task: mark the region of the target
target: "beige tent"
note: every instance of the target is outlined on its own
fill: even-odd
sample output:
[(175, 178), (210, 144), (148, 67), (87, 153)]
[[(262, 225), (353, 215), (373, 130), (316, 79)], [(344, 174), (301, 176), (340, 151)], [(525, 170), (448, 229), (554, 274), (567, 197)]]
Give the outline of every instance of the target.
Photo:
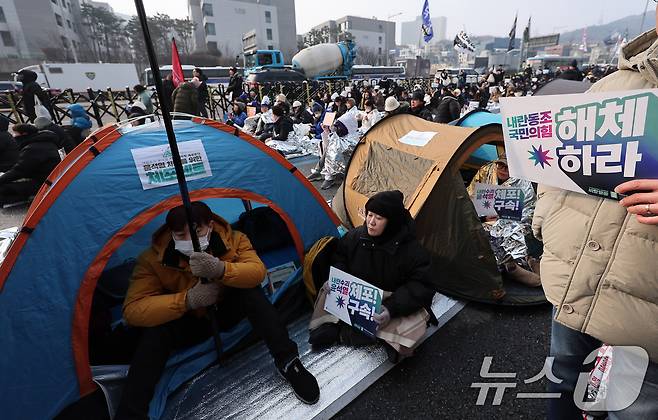
[(447, 294), (476, 301), (516, 304), (532, 304), (546, 301), (540, 290), (504, 284), (497, 267), (488, 239), (466, 190), (460, 171), (472, 153), (485, 144), (495, 144), (503, 151), (503, 136), (500, 124), (491, 124), (476, 128), (466, 128), (434, 123), (409, 115), (398, 115), (384, 119), (370, 130), (357, 146), (348, 165), (344, 182), (333, 201), (332, 208), (348, 227), (362, 225), (365, 215), (364, 206), (369, 197), (380, 191), (397, 189), (404, 193), (406, 206), (415, 220), (418, 238), (433, 255), (433, 277), (439, 290)]

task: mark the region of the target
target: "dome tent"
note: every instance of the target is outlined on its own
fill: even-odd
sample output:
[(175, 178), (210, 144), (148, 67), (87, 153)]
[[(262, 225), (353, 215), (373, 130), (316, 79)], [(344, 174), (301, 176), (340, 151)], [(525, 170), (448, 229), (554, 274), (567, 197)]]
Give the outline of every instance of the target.
[[(65, 407), (96, 389), (89, 360), (88, 337), (92, 299), (99, 279), (105, 271), (121, 264), (147, 246), (152, 228), (162, 223), (163, 214), (181, 203), (176, 183), (144, 190), (132, 153), (134, 149), (167, 144), (164, 126), (157, 122), (137, 127), (122, 128), (111, 126), (100, 129), (77, 148), (55, 169), (33, 202), (20, 233), (0, 266), (0, 327), (4, 354), (0, 364), (0, 407), (7, 418), (52, 418)], [(276, 212), (286, 224), (294, 244), (291, 251), (296, 261), (301, 262), (305, 251), (321, 237), (338, 235), (338, 221), (319, 194), (294, 166), (261, 143), (221, 123), (196, 118), (191, 121), (174, 121), (178, 143), (198, 140), (205, 151), (211, 175), (188, 181), (191, 199), (206, 201), (214, 211), (232, 223), (244, 209), (243, 204), (267, 206)], [(214, 360), (212, 340), (171, 358), (169, 372), (163, 377), (151, 407), (151, 415), (156, 416), (163, 411), (166, 393), (188, 379)], [(247, 333), (243, 328), (224, 336), (224, 346), (228, 347)], [(276, 256), (262, 257), (267, 266), (278, 263)]]
[(332, 207), (346, 226), (357, 226), (364, 222), (366, 200), (376, 192), (396, 189), (402, 191), (405, 197), (405, 205), (415, 220), (417, 237), (432, 256), (432, 278), (438, 291), (447, 295), (474, 301), (515, 305), (527, 305), (545, 303), (545, 298), (541, 292), (527, 287), (504, 283), (499, 271), (485, 231), (482, 227), (473, 204), (468, 194), (460, 171), (482, 146), (489, 144), (500, 149), (504, 147), (501, 124), (489, 121), (482, 126), (464, 127), (433, 123), (410, 115), (403, 114), (385, 118), (370, 129), (358, 144), (346, 169), (345, 180), (332, 202)]

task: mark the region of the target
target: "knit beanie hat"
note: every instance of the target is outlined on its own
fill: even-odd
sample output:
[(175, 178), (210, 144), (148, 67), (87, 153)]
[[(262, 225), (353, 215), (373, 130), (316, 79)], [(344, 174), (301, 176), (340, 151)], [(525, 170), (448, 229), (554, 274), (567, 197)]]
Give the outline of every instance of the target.
[(372, 196), (367, 202), (365, 206), (366, 211), (375, 213), (388, 219), (389, 223), (398, 224), (402, 222), (407, 212), (403, 202), (404, 198), (403, 193), (398, 190), (388, 191), (380, 192)]

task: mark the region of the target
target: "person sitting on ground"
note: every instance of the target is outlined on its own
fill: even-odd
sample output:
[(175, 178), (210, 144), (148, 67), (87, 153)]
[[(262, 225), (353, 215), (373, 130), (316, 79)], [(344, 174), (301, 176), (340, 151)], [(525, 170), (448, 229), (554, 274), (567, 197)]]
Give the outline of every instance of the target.
[(281, 106), (284, 111), (284, 115), (289, 116), (291, 108), (290, 104), (287, 100), (286, 96), (283, 94), (278, 94), (275, 98), (275, 104), (273, 105), (281, 105)]
[[(380, 312), (373, 317), (378, 325), (377, 337), (386, 343), (390, 358), (397, 362), (399, 357), (410, 356), (426, 330), (430, 308), (435, 291), (429, 280), (430, 256), (416, 238), (413, 220), (405, 207), (403, 194), (399, 191), (385, 191), (373, 195), (365, 204), (366, 216), (364, 224), (352, 230), (339, 240), (330, 264), (385, 291)], [(324, 310), (324, 305), (329, 286), (327, 281), (319, 291), (310, 323), (309, 343), (316, 347), (324, 347), (338, 343), (350, 345), (371, 344), (374, 340), (352, 328)]]
[[(147, 418), (149, 406), (155, 388), (165, 368), (167, 361), (174, 351), (187, 348), (205, 341), (212, 336), (211, 324), (208, 318), (208, 311), (215, 311), (220, 331), (228, 331), (246, 317), (257, 334), (264, 339), (278, 371), (288, 382), (299, 399), (308, 404), (315, 404), (319, 398), (319, 388), (315, 377), (305, 369), (298, 357), (297, 344), (290, 339), (283, 320), (264, 294), (260, 284), (266, 274), (266, 268), (256, 253), (246, 235), (231, 228), (230, 224), (216, 214), (204, 202), (192, 202), (192, 220), (196, 226), (202, 252), (194, 252), (183, 205), (168, 211), (164, 225), (154, 233), (151, 247), (139, 256), (123, 306), (123, 317), (128, 325), (141, 329), (141, 338), (132, 360), (115, 419)], [(200, 279), (208, 279), (209, 283), (202, 283)]]
[(272, 107), (272, 113), (274, 124), (272, 128), (272, 134), (271, 139), (274, 140), (284, 141), (287, 140), (290, 133), (293, 132), (293, 123), (289, 116), (285, 112), (285, 108), (282, 103), (278, 103)]
[(260, 104), (258, 96), (258, 92), (255, 88), (251, 88), (249, 92), (249, 95), (247, 99), (247, 104), (256, 108), (257, 110), (260, 106)]
[(327, 111), (324, 107), (324, 104), (314, 102), (311, 108), (313, 115), (313, 119), (312, 124), (311, 133), (314, 134), (314, 138), (321, 139), (322, 131), (323, 131), (322, 127), (322, 123), (325, 117)]
[(265, 96), (262, 101), (261, 106), (261, 113), (258, 121), (256, 130), (255, 135), (258, 139), (263, 140), (271, 137), (272, 130), (274, 123), (273, 115), (269, 98)]
[(478, 183), (519, 188), (524, 192), (524, 204), (521, 222), (511, 220), (499, 219), (495, 217), (483, 218), (483, 228), (489, 235), (492, 249), (500, 270), (506, 277), (531, 287), (537, 287), (541, 285), (541, 281), (539, 273), (539, 260), (529, 257), (526, 237), (532, 237), (532, 222), (536, 200), (536, 195), (531, 183), (528, 181), (510, 177), (506, 157), (504, 154), (496, 160), (482, 167), (477, 173), (471, 182), (467, 190), (471, 198), (475, 193), (475, 184)]
[(365, 110), (363, 112), (359, 113), (357, 117), (362, 123), (360, 129), (361, 133), (365, 134), (366, 132), (382, 118), (382, 114), (374, 106), (374, 102), (370, 99), (366, 99), (364, 106)]
[(429, 109), (425, 105), (425, 96), (423, 92), (419, 90), (414, 92), (411, 101), (411, 107), (409, 112), (410, 114), (428, 121), (433, 121), (433, 116)]
[(455, 97), (455, 93), (462, 93), (456, 88), (455, 91), (445, 88), (444, 93), (440, 101), (438, 102), (434, 122), (447, 124), (459, 118), (461, 114), (461, 106), (459, 102)]
[(302, 105), (301, 101), (294, 101), (292, 107), (291, 119), (294, 124), (311, 124), (313, 121), (313, 117)]
[(385, 117), (389, 117), (395, 115), (408, 113), (409, 109), (408, 105), (406, 103), (402, 104), (393, 96), (386, 97), (384, 108), (385, 113)]
[(175, 89), (172, 95), (173, 111), (177, 113), (182, 113), (192, 115), (199, 115), (199, 108), (198, 93), (195, 87), (189, 82), (183, 82)]
[(7, 117), (0, 115), (0, 173), (4, 173), (11, 169), (17, 161), (19, 154), (18, 146), (14, 138), (8, 130), (10, 121)]
[(246, 111), (246, 107), (244, 103), (239, 101), (235, 101), (232, 107), (232, 111), (229, 115), (229, 122), (236, 125), (240, 127), (244, 127), (244, 124), (247, 117)]
[(317, 165), (312, 169), (308, 179), (312, 181), (324, 180), (321, 185), (321, 189), (330, 189), (336, 182), (337, 178), (342, 177), (345, 171), (347, 162), (358, 141), (358, 123), (356, 117), (359, 111), (355, 108), (333, 121), (335, 123), (330, 127), (322, 125), (321, 143), (319, 144), (320, 152), (320, 157)]
[(78, 141), (78, 144), (88, 136), (91, 128), (92, 128), (92, 123), (90, 118), (87, 114), (83, 107), (79, 104), (70, 104), (68, 108), (71, 120), (71, 125), (77, 129), (80, 133), (80, 141)]
[(46, 130), (55, 134), (56, 138), (56, 144), (59, 149), (64, 149), (65, 153), (70, 153), (77, 144), (73, 141), (67, 132), (60, 125), (54, 124), (50, 118), (45, 116), (41, 116), (36, 118), (34, 122), (35, 127), (40, 131), (44, 131)]
[(36, 193), (51, 172), (61, 161), (57, 146), (57, 139), (54, 133), (47, 131), (40, 132), (35, 126), (28, 124), (17, 124), (12, 127), (15, 134), (15, 140), (18, 146), (19, 154), (15, 164), (0, 176), (0, 205), (10, 204), (25, 201)]
[(335, 112), (336, 114), (335, 118), (339, 118), (340, 117), (347, 112), (348, 109), (345, 103), (345, 99), (341, 96), (336, 94), (336, 96), (334, 100), (334, 103), (331, 109), (331, 112)]
[(139, 101), (135, 101), (130, 107), (128, 117), (130, 119), (136, 119), (132, 123), (133, 126), (138, 126), (144, 124), (146, 119), (144, 118), (147, 114), (145, 105)]
[(137, 100), (142, 103), (145, 107), (145, 111), (148, 116), (154, 113), (151, 91), (147, 90), (147, 88), (140, 84), (136, 84), (133, 88), (137, 94)]

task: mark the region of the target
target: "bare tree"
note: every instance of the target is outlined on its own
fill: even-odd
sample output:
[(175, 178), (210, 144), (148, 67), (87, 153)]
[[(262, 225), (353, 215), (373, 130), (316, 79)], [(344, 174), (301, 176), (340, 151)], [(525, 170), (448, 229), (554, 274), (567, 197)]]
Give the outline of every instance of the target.
[(355, 60), (355, 64), (368, 65), (378, 65), (378, 61), (380, 57), (378, 53), (374, 49), (367, 47), (359, 47), (357, 51), (357, 55)]
[(177, 35), (177, 39), (180, 40), (180, 46), (182, 51), (184, 55), (189, 56), (192, 51), (192, 40), (197, 24), (187, 18), (185, 19), (173, 19), (173, 28)]

